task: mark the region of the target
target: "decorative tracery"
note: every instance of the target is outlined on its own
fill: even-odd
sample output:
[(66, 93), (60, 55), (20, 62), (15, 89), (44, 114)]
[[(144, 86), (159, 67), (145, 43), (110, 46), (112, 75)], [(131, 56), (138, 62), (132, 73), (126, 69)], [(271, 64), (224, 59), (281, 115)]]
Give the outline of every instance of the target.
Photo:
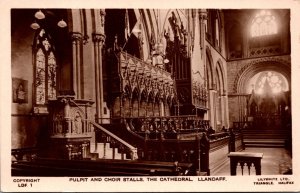
[(269, 87), (271, 92), (274, 94), (279, 93), (286, 90), (286, 84), (282, 76), (278, 73), (270, 71), (265, 71), (267, 72), (262, 72), (259, 76), (256, 82), (255, 88), (258, 94), (262, 94), (267, 91), (267, 86)]
[(252, 22), (251, 29), (251, 36), (254, 37), (263, 36), (268, 35), (277, 34), (277, 26), (275, 18), (276, 17), (272, 15), (270, 11), (262, 10), (261, 12), (256, 15)]

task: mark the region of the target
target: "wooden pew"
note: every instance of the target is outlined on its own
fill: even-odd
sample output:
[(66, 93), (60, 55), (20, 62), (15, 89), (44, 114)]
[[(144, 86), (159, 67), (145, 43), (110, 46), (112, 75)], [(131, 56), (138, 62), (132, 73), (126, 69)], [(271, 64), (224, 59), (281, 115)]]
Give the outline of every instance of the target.
[(193, 164), (185, 163), (142, 161), (133, 160), (128, 161), (122, 160), (72, 160), (47, 159), (38, 159), (34, 161), (28, 161), (12, 162), (12, 176), (147, 176), (151, 175), (160, 176), (170, 176), (185, 175), (189, 175), (189, 171)]
[(27, 160), (31, 160), (35, 158), (35, 156), (36, 158), (39, 150), (39, 149), (35, 147), (27, 147), (25, 148), (12, 149), (11, 152), (12, 157), (13, 155), (13, 159), (14, 161)]

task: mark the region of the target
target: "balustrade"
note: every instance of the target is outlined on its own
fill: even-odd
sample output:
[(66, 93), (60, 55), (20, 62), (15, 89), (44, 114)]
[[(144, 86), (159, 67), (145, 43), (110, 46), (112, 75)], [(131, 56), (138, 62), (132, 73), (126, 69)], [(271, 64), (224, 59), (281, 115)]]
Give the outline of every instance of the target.
[[(96, 144), (98, 143), (102, 143), (104, 144), (103, 149), (103, 158), (106, 158), (106, 145), (110, 145), (109, 146), (112, 150), (112, 157), (109, 159), (115, 159), (116, 153), (120, 153), (121, 155), (121, 159), (123, 160), (126, 158), (130, 158), (128, 159), (134, 160), (138, 158), (137, 152), (137, 148), (134, 147), (114, 134), (109, 131), (105, 129), (100, 125), (94, 122), (91, 122), (91, 124), (94, 128), (94, 130), (96, 133)], [(98, 147), (96, 145), (96, 152)]]
[(163, 135), (164, 138), (176, 138), (177, 134), (205, 132), (209, 126), (209, 120), (203, 120), (196, 116), (168, 116), (164, 117), (137, 117), (125, 118), (126, 122), (128, 123), (132, 131), (136, 132), (144, 137), (152, 139), (157, 139)]
[(219, 132), (217, 133), (209, 134), (209, 136), (208, 136), (211, 141), (216, 141), (221, 139), (228, 138), (229, 137), (229, 133), (227, 132)]

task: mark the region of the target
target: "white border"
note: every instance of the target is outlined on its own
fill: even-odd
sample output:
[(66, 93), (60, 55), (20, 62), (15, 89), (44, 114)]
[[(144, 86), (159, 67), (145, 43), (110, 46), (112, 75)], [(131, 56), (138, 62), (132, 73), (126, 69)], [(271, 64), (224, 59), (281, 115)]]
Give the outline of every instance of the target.
[[(299, 84), (300, 68), (300, 0), (218, 0), (211, 1), (189, 0), (120, 0), (105, 1), (101, 0), (54, 0), (50, 1), (46, 0), (33, 1), (25, 0), (2, 0), (0, 3), (0, 21), (1, 25), (0, 30), (0, 56), (1, 60), (0, 67), (0, 117), (1, 169), (1, 191), (29, 192), (36, 191), (73, 191), (77, 192), (92, 191), (110, 192), (123, 191), (129, 192), (136, 191), (185, 191), (268, 191), (300, 191), (299, 161), (299, 131), (300, 121), (299, 117), (300, 103), (300, 88)], [(147, 182), (145, 177), (143, 182), (69, 182), (69, 178), (40, 178), (40, 183), (33, 183), (33, 187), (25, 188), (19, 188), (10, 175), (11, 127), (11, 59), (10, 8), (51, 8), (122, 8), (126, 7), (135, 8), (155, 8), (159, 9), (180, 8), (215, 8), (232, 9), (247, 8), (251, 9), (258, 8), (276, 8), (280, 9), (285, 8), (291, 9), (291, 41), (292, 87), (292, 110), (293, 120), (292, 124), (293, 128), (293, 176), (260, 176), (263, 177), (287, 177), (294, 181), (294, 185), (253, 186), (253, 182), (257, 181), (259, 177), (255, 176), (250, 176), (236, 177), (226, 176), (227, 181), (211, 182), (197, 182), (197, 177), (192, 177), (195, 182)], [(31, 180), (36, 178), (27, 178)]]

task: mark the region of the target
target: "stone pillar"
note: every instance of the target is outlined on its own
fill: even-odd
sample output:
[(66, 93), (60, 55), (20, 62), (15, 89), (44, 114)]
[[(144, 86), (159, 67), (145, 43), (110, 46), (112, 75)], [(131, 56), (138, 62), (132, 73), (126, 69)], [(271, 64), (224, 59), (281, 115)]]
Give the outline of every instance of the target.
[(207, 13), (206, 9), (202, 9), (200, 10), (199, 11), (200, 28), (200, 44), (201, 52), (201, 56), (203, 56), (205, 49), (202, 48), (204, 48), (205, 32), (205, 21), (207, 18)]
[(83, 143), (82, 146), (82, 158), (87, 158), (87, 157), (88, 149), (87, 151), (88, 144), (87, 143)]
[(228, 107), (228, 96), (224, 93), (221, 97), (222, 113), (222, 123), (223, 125), (221, 126), (225, 126), (227, 129), (229, 126), (229, 122)]
[(226, 111), (226, 115), (225, 113), (226, 119), (226, 123), (227, 127), (230, 127), (229, 114), (229, 107), (228, 102), (229, 104), (228, 100), (228, 96), (225, 97), (226, 101), (225, 103), (226, 109), (225, 107)]
[[(206, 71), (207, 67), (206, 60), (206, 56), (205, 51), (206, 53), (205, 44), (205, 40), (206, 32), (205, 32), (207, 16), (207, 10), (205, 9), (200, 9), (198, 13), (199, 15), (199, 22), (197, 19), (197, 23), (198, 21), (200, 25), (199, 27), (200, 33), (200, 37), (201, 61), (198, 61), (202, 63), (199, 65), (203, 65), (204, 76), (205, 78), (203, 84), (203, 85), (207, 85), (207, 73)], [(211, 116), (211, 107), (209, 102), (208, 104), (208, 97), (210, 97), (210, 92), (205, 88), (204, 92), (206, 92), (205, 95), (207, 96), (206, 101), (203, 101), (203, 103), (204, 107), (208, 107), (210, 110), (207, 110), (204, 115), (204, 120), (210, 120), (208, 119), (213, 116)], [(198, 33), (197, 31), (196, 33)]]
[[(67, 134), (71, 135), (72, 133), (72, 127), (71, 120), (72, 122), (71, 113), (70, 115), (71, 108), (69, 104), (70, 100), (71, 100), (74, 98), (72, 97), (68, 98), (62, 98), (61, 101), (64, 105), (63, 110), (63, 118), (65, 121), (65, 123), (63, 123), (62, 129), (63, 127), (62, 132), (63, 134)], [(53, 106), (55, 105), (56, 106), (54, 103)]]
[(216, 92), (217, 94), (216, 90), (212, 89), (210, 89), (209, 92), (209, 115), (211, 126), (214, 128), (212, 129), (216, 129), (217, 124), (216, 123)]
[(81, 81), (82, 77), (81, 76), (81, 67), (82, 59), (81, 54), (82, 38), (82, 34), (78, 32), (73, 32), (71, 33), (72, 45), (73, 64), (73, 89), (75, 93), (75, 98), (79, 99), (82, 98)]
[(102, 123), (102, 121), (103, 120), (99, 119), (103, 117), (103, 92), (103, 81), (102, 62), (102, 47), (105, 39), (105, 35), (103, 34), (93, 34), (94, 49), (95, 59), (95, 83), (96, 103), (96, 116), (97, 122)]

